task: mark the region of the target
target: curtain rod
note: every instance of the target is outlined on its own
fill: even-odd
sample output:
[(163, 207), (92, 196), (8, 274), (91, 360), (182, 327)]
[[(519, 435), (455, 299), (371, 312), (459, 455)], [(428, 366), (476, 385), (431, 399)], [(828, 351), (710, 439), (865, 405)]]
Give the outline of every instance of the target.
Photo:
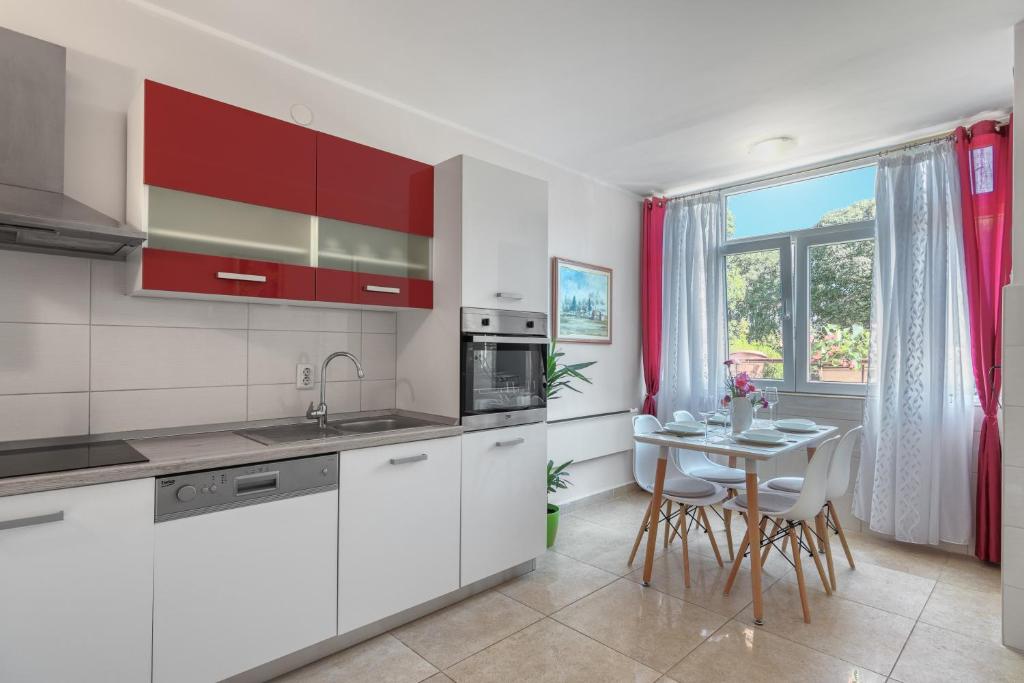
[[(734, 184), (720, 186), (663, 197), (667, 202), (713, 192), (731, 191), (770, 180), (782, 179), (793, 176), (808, 174), (820, 170), (825, 170), (843, 164), (853, 164), (857, 162), (880, 157), (885, 154), (910, 148), (942, 140), (955, 138), (954, 130), (919, 138), (895, 145), (875, 149), (869, 152), (861, 153), (832, 160), (826, 163), (803, 167), (777, 174), (767, 174)], [(998, 127), (1004, 126), (1007, 120), (997, 120)]]

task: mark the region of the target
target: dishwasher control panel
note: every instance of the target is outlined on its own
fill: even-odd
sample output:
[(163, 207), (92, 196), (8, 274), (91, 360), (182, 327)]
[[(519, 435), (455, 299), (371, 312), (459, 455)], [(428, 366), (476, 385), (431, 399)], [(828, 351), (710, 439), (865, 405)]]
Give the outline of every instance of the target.
[(159, 522), (264, 502), (335, 489), (338, 487), (338, 453), (332, 453), (244, 465), (235, 467), (192, 472), (156, 478), (155, 522)]

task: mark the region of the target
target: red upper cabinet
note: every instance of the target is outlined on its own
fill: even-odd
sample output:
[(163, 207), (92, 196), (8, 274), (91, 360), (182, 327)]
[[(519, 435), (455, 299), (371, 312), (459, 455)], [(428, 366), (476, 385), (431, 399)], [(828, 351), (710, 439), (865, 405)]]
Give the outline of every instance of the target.
[(374, 226), (429, 237), (433, 235), (433, 166), (322, 133), (317, 133), (316, 213), (320, 216), (358, 224)]
[(147, 184), (312, 215), (316, 212), (316, 131), (151, 81), (145, 81), (144, 105), (143, 182)]

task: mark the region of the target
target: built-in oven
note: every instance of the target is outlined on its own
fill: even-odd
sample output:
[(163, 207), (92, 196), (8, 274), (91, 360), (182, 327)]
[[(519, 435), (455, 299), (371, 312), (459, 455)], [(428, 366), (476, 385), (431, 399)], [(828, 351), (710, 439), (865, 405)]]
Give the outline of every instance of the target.
[(548, 348), (547, 315), (543, 313), (473, 308), (463, 308), (461, 346), (461, 420), (466, 431), (539, 422), (546, 420), (546, 371)]

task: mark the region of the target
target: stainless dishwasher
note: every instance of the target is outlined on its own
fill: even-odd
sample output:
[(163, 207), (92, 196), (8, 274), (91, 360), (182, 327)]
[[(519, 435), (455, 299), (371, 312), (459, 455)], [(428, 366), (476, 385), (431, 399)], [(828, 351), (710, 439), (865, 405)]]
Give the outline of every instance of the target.
[(153, 683), (219, 681), (337, 634), (338, 454), (328, 454), (168, 476), (156, 480), (153, 663)]

